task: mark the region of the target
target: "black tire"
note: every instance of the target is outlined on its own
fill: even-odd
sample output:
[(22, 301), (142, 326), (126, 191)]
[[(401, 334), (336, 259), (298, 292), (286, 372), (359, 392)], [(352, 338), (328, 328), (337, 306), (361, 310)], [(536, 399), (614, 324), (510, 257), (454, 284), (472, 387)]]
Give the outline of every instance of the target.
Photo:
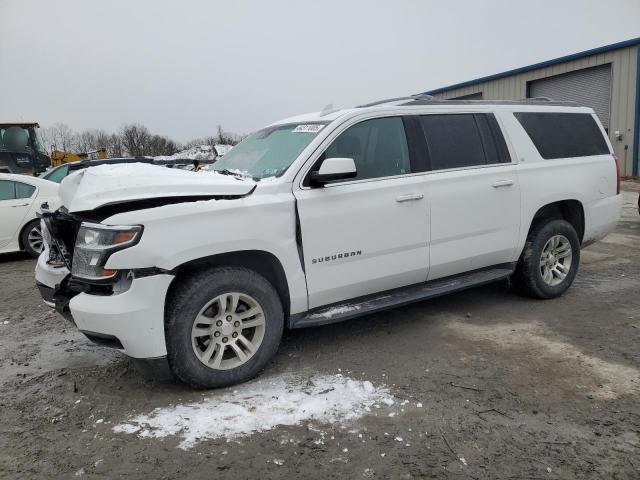
[[(535, 225), (529, 233), (522, 253), (515, 271), (511, 278), (512, 283), (521, 294), (529, 297), (541, 299), (549, 299), (561, 296), (571, 285), (577, 273), (580, 259), (580, 241), (574, 228), (569, 222), (559, 219), (542, 220)], [(562, 235), (569, 241), (571, 248), (571, 263), (564, 279), (558, 285), (549, 285), (543, 278), (540, 265), (542, 252), (547, 242), (556, 235)]]
[[(227, 386), (247, 381), (259, 373), (273, 357), (277, 351), (282, 336), (284, 325), (284, 317), (282, 305), (278, 294), (270, 282), (254, 271), (240, 267), (219, 267), (199, 273), (182, 281), (173, 291), (167, 303), (166, 323), (165, 330), (168, 362), (173, 374), (183, 382), (195, 388), (215, 388)], [(217, 296), (229, 292), (237, 292), (248, 295), (255, 299), (264, 312), (265, 321), (264, 336), (258, 349), (243, 365), (227, 370), (216, 370), (206, 365), (196, 356), (192, 343), (191, 332), (196, 316), (205, 305)]]
[(29, 236), (32, 231), (37, 230), (39, 233), (40, 239), (42, 239), (42, 235), (40, 231), (40, 220), (36, 219), (28, 223), (22, 230), (21, 235), (20, 241), (23, 248), (28, 254), (35, 258), (38, 258), (42, 250), (41, 248), (39, 251), (33, 248), (29, 240)]

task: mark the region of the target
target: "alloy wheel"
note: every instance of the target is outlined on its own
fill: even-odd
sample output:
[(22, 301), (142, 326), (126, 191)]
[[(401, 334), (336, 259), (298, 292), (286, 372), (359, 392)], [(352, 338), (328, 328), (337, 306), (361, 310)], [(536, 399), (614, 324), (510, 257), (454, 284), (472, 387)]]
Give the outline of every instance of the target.
[(200, 311), (194, 321), (191, 334), (193, 350), (199, 360), (208, 367), (217, 370), (226, 370), (239, 367), (247, 362), (259, 349), (264, 338), (265, 330), (265, 317), (263, 309), (253, 297), (239, 292), (231, 292), (219, 295), (206, 304)]
[(566, 277), (570, 270), (572, 261), (572, 248), (570, 242), (565, 236), (559, 234), (551, 237), (546, 243), (542, 251), (540, 259), (540, 271), (544, 282), (551, 286), (555, 286), (561, 283)]

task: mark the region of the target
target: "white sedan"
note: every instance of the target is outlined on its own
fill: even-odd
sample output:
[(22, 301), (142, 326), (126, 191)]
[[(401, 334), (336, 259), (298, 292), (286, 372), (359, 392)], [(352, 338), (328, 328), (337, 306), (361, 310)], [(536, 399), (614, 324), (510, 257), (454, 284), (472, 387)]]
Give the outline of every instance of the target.
[(46, 201), (52, 210), (58, 207), (59, 203), (58, 194), (58, 184), (50, 181), (24, 175), (0, 173), (0, 253), (14, 252), (24, 250), (34, 257), (38, 256), (42, 250), (43, 245), (40, 221), (37, 216), (42, 204)]

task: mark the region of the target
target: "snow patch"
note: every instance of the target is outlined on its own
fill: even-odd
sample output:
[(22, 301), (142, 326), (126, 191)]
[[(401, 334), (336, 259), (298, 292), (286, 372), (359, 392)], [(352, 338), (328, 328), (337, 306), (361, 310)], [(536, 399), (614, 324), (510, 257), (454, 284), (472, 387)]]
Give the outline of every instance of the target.
[(230, 151), (232, 147), (231, 145), (217, 144), (213, 147), (209, 145), (201, 145), (192, 147), (168, 156), (159, 156), (153, 157), (157, 160), (179, 160), (183, 159), (188, 160), (214, 160), (219, 157), (224, 155)]
[(329, 319), (336, 315), (344, 314), (353, 311), (358, 310), (361, 308), (358, 304), (353, 306), (345, 306), (335, 307), (322, 312), (310, 315), (310, 318), (325, 318)]
[(203, 439), (232, 438), (269, 430), (281, 425), (297, 425), (305, 422), (330, 423), (343, 423), (364, 416), (366, 409), (377, 402), (394, 403), (388, 389), (383, 386), (374, 386), (371, 382), (354, 380), (340, 375), (316, 375), (304, 378), (293, 375), (281, 375), (242, 385), (235, 391), (220, 392), (198, 402), (156, 409), (146, 415), (135, 416), (127, 422), (113, 427), (115, 433), (136, 433), (139, 437), (160, 438), (176, 435), (182, 438), (179, 448), (188, 449)]

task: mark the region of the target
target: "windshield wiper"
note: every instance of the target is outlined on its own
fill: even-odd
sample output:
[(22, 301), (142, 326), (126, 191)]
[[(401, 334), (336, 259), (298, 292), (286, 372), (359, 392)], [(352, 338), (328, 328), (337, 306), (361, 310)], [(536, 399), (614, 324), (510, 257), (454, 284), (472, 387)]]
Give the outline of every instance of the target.
[(252, 176), (247, 173), (240, 172), (238, 171), (234, 171), (227, 169), (223, 169), (219, 170), (213, 170), (214, 172), (219, 173), (223, 175), (233, 176), (240, 179), (252, 179), (256, 181), (260, 179)]
[(217, 173), (224, 175), (234, 176), (242, 178), (249, 177), (249, 176), (237, 171), (232, 171), (228, 169), (223, 169), (221, 170), (213, 170)]

